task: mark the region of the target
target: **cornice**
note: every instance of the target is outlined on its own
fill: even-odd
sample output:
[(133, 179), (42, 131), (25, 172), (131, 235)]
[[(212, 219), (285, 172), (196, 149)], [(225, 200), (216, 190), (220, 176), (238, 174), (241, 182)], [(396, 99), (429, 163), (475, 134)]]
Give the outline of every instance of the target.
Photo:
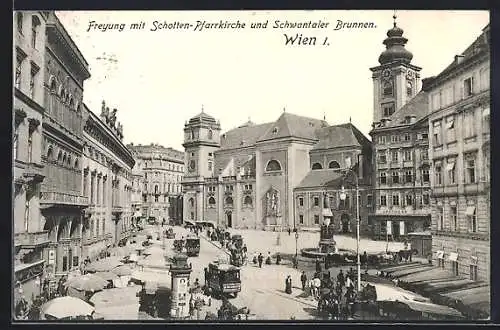
[(31, 108), (42, 114), (46, 111), (45, 110), (44, 107), (43, 107), (29, 97), (20, 90), (18, 88), (14, 88), (15, 92), (15, 96), (25, 103)]

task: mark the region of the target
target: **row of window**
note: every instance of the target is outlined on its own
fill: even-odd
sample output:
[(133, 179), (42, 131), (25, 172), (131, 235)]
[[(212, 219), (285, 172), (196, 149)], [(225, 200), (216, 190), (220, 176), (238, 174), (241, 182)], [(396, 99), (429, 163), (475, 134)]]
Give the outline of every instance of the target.
[[(443, 144), (444, 142), (449, 143), (457, 141), (456, 132), (456, 119), (461, 116), (462, 120), (462, 126), (463, 138), (469, 138), (475, 136), (477, 128), (475, 116), (475, 111), (466, 111), (460, 115), (453, 115), (444, 118), (445, 128), (443, 132), (442, 121), (443, 119), (433, 122), (433, 144), (435, 147)], [(482, 125), (483, 133), (489, 132), (490, 116), (490, 109), (486, 108), (482, 110)], [(443, 140), (443, 133), (447, 140)]]
[[(244, 197), (243, 202), (243, 206), (246, 207), (252, 207), (253, 205), (253, 201), (252, 197), (248, 195)], [(208, 198), (208, 208), (212, 208), (216, 207), (216, 199), (212, 196)], [(232, 206), (233, 204), (233, 198), (231, 197), (226, 197), (224, 200), (225, 205)], [(190, 198), (190, 207), (194, 207), (194, 200)]]
[[(207, 138), (210, 140), (214, 139), (213, 138), (213, 131), (211, 130), (210, 129), (207, 133)], [(195, 131), (193, 130), (191, 130), (190, 137), (191, 140), (193, 140), (197, 138), (195, 134)]]
[[(430, 195), (426, 193), (419, 195), (415, 195), (412, 193), (403, 194), (397, 193), (391, 194), (393, 195), (380, 194), (379, 200), (379, 204), (381, 207), (396, 206), (403, 206), (401, 207), (410, 206), (425, 206), (430, 204)], [(389, 206), (389, 201), (391, 203)]]
[[(37, 49), (40, 30), (41, 22), (37, 15), (31, 15), (31, 44), (32, 48)], [(25, 31), (24, 32), (25, 27), (24, 25), (25, 21), (24, 19), (24, 15), (22, 12), (18, 12), (17, 14), (16, 12), (16, 21), (17, 31), (22, 35), (24, 35)]]
[[(153, 196), (143, 195), (143, 199), (142, 197), (143, 202), (152, 202), (153, 198)], [(159, 203), (160, 201), (160, 197), (159, 195), (155, 195), (154, 197), (154, 201), (155, 203)], [(166, 195), (164, 195), (162, 199), (163, 199), (163, 203), (167, 203), (168, 201), (168, 196)]]
[[(457, 184), (456, 158), (450, 158), (445, 162), (437, 161), (435, 164), (435, 185), (452, 184)], [(464, 155), (464, 168), (465, 172), (464, 183), (476, 183), (478, 180), (476, 173), (476, 161), (477, 153), (469, 153)], [(444, 178), (445, 174), (447, 179), (445, 184)]]
[[(391, 162), (399, 162), (401, 158), (400, 159), (400, 155), (402, 155), (402, 160), (405, 161), (412, 161), (413, 159), (413, 149), (411, 148), (406, 148), (401, 152), (397, 149), (395, 149), (389, 150), (389, 153)], [(378, 163), (386, 163), (387, 161), (387, 150), (379, 150), (378, 152), (377, 150), (378, 159)], [(428, 159), (428, 152), (426, 149), (422, 149), (421, 156), (422, 154), (422, 159)]]
[[(167, 174), (168, 174), (168, 179), (173, 179), (171, 178), (178, 180), (176, 181), (181, 181), (181, 179), (182, 179), (180, 175), (175, 175), (171, 173), (164, 173), (163, 176), (163, 178), (166, 182), (167, 178)], [(153, 175), (153, 177), (157, 178), (162, 175), (161, 174), (160, 172), (154, 172)], [(147, 181), (148, 177), (148, 173), (146, 171), (144, 174), (144, 177)]]
[[(160, 166), (161, 167), (166, 167), (167, 170), (175, 171), (180, 172), (184, 171), (184, 167), (182, 165), (174, 164), (171, 163), (165, 160), (159, 159), (158, 162), (153, 161), (151, 162), (145, 161), (144, 164), (144, 168), (147, 168), (156, 164)], [(164, 162), (167, 162), (167, 164), (164, 164)]]
[[(338, 208), (341, 209), (349, 209), (351, 206), (350, 199), (351, 199), (349, 195), (346, 195), (346, 196), (345, 200), (339, 199), (339, 203)], [(324, 205), (327, 207), (333, 207), (336, 203), (336, 196), (328, 196), (328, 203), (324, 202), (328, 205)], [(313, 196), (312, 199), (313, 203), (313, 207), (319, 207), (320, 205), (320, 197), (316, 196)], [(371, 195), (367, 195), (366, 198), (366, 206), (368, 207), (372, 206), (373, 202), (373, 196)], [(304, 198), (302, 197), (298, 197), (298, 206), (300, 207), (304, 207)], [(363, 207), (363, 203), (361, 199), (361, 196), (359, 196), (360, 207)]]
[[(164, 192), (171, 193), (177, 193), (181, 192), (181, 186), (180, 184), (168, 183), (164, 183), (163, 190)], [(161, 194), (160, 187), (159, 185), (155, 185), (154, 188), (154, 195)], [(146, 182), (144, 185), (144, 192), (148, 192), (148, 185)]]
[(57, 157), (58, 158), (55, 158), (54, 153), (54, 148), (51, 146), (49, 146), (46, 157), (47, 161), (52, 162), (57, 161), (58, 164), (66, 167), (73, 168), (77, 170), (79, 170), (79, 160), (76, 156), (74, 160), (70, 157), (72, 156), (61, 150), (59, 150)]
[(479, 83), (477, 83), (473, 75), (464, 79), (458, 84), (449, 86), (438, 91), (431, 96), (431, 109), (434, 111), (449, 106), (454, 103), (478, 93), (489, 89), (490, 80), (489, 73), (489, 68), (482, 68), (479, 73)]
[[(443, 231), (444, 230), (456, 231), (456, 232), (460, 231), (460, 225), (458, 215), (458, 209), (457, 205), (452, 205), (454, 206), (450, 206), (449, 211), (447, 215), (449, 219), (448, 226), (445, 226), (445, 210), (443, 207), (439, 207), (437, 213), (437, 230)], [(478, 231), (478, 224), (477, 219), (476, 208), (473, 204), (468, 204), (465, 210), (466, 227), (468, 232), (472, 232), (474, 233)]]
[[(23, 68), (24, 62), (28, 56), (18, 48), (16, 57), (15, 80), (15, 87), (20, 90), (22, 89)], [(29, 95), (33, 100), (37, 95), (38, 91), (36, 85), (37, 80), (40, 69), (38, 65), (32, 61), (30, 63), (30, 72), (29, 91)]]
[[(336, 161), (331, 161), (328, 166), (329, 169), (339, 169), (340, 167), (339, 163)], [(323, 165), (319, 163), (314, 163), (312, 166), (312, 170), (316, 170), (323, 169)]]
[[(382, 85), (382, 96), (385, 97), (393, 97), (395, 93), (394, 92), (394, 85), (392, 81), (384, 81)], [(406, 92), (407, 96), (411, 97), (413, 95), (414, 85), (413, 87), (413, 82), (407, 79), (406, 84)]]
[[(478, 279), (478, 266), (476, 265), (470, 264), (469, 267), (469, 279), (473, 281), (477, 281)], [(458, 261), (450, 261), (451, 268), (453, 276), (459, 276), (459, 265)], [(445, 267), (445, 259), (443, 258), (438, 258), (438, 267), (441, 267), (443, 270)]]
[[(391, 175), (390, 182), (386, 172), (380, 172), (379, 179), (379, 184), (386, 184), (393, 183), (391, 184), (408, 183), (413, 183), (416, 178), (414, 173), (411, 169), (402, 173), (396, 171), (392, 171)], [(426, 183), (430, 182), (430, 171), (428, 167), (424, 167), (421, 172), (422, 182)]]
[[(402, 135), (395, 135), (397, 134), (389, 135), (381, 135), (377, 137), (377, 144), (382, 145), (388, 143), (410, 142), (411, 142), (411, 134), (409, 133), (405, 133)], [(417, 133), (417, 141), (424, 141), (428, 139), (428, 133)]]

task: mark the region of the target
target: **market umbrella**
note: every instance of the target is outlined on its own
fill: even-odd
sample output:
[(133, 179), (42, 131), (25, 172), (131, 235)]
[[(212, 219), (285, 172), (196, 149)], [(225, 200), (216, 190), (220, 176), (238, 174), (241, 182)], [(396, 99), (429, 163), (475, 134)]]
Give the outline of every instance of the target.
[(90, 272), (101, 272), (110, 271), (115, 268), (123, 264), (122, 263), (120, 259), (121, 258), (113, 257), (109, 257), (111, 258), (107, 258), (96, 261), (88, 265), (87, 264), (86, 270)]
[(44, 304), (41, 309), (43, 315), (49, 315), (58, 319), (69, 318), (67, 317), (87, 316), (91, 315), (95, 311), (94, 307), (89, 304), (78, 298), (73, 297), (69, 296), (65, 296), (56, 298)]
[(72, 288), (82, 291), (86, 291), (93, 292), (101, 290), (105, 288), (108, 284), (107, 280), (104, 279), (96, 275), (92, 274), (88, 274), (81, 276), (77, 277), (70, 280), (65, 283), (66, 286)]
[(113, 269), (111, 272), (119, 276), (126, 276), (131, 275), (132, 271), (132, 269), (127, 265), (121, 265), (123, 266), (119, 266)]
[(111, 271), (107, 271), (105, 272), (96, 272), (95, 275), (100, 277), (105, 280), (110, 281), (118, 278), (118, 275)]

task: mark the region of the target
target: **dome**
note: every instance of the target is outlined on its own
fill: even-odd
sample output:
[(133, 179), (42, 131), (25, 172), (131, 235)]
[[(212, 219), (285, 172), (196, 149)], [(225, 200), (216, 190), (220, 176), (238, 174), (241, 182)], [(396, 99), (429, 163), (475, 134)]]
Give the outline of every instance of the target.
[(209, 115), (202, 110), (202, 112), (193, 117), (189, 120), (189, 124), (202, 123), (200, 122), (209, 123), (214, 123), (215, 125), (216, 121), (215, 118)]
[(383, 65), (391, 62), (398, 61), (409, 64), (413, 58), (413, 54), (404, 47), (409, 40), (403, 37), (404, 30), (400, 28), (394, 22), (394, 26), (387, 33), (387, 37), (382, 44), (386, 45), (386, 50), (382, 52), (379, 58), (379, 63)]

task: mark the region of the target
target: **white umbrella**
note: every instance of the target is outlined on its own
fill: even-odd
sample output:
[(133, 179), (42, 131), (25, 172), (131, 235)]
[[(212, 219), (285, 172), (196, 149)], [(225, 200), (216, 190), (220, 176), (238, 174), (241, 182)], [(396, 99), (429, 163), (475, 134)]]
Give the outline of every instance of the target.
[(67, 317), (88, 316), (94, 312), (95, 308), (81, 299), (69, 296), (65, 296), (63, 297), (59, 297), (52, 300), (43, 305), (41, 309), (44, 315), (49, 315), (58, 319), (69, 318)]

